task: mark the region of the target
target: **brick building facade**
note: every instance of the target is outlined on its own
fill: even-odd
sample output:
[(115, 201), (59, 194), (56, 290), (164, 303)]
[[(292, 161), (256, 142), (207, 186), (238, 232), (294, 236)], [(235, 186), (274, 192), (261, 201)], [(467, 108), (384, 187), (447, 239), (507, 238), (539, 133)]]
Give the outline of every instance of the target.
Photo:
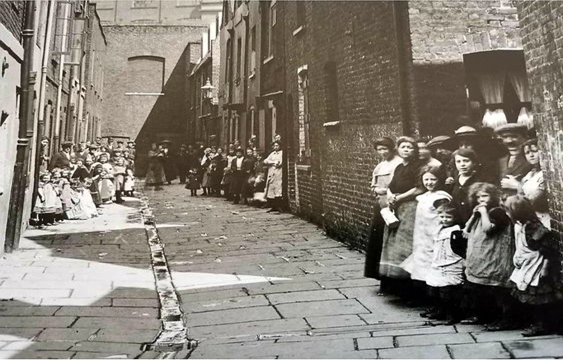
[(208, 31), (204, 33), (199, 44), (195, 43), (189, 44), (190, 52), (192, 60), (189, 65), (187, 74), (188, 80), (188, 129), (193, 130), (188, 132), (187, 142), (193, 144), (197, 142), (217, 145), (221, 128), (220, 117), (218, 111), (218, 95), (217, 84), (219, 83), (220, 69), (220, 40), (218, 34), (221, 21), (220, 15), (215, 21), (209, 25)]
[(220, 4), (213, 0), (189, 1), (142, 0), (144, 1), (98, 1), (100, 15), (108, 43), (107, 51), (111, 56), (106, 57), (104, 63), (104, 118), (110, 120), (101, 128), (102, 136), (129, 139), (137, 141), (137, 172), (143, 176), (146, 166), (147, 154), (152, 142), (168, 139), (173, 141), (173, 149), (177, 147), (191, 136), (187, 134), (189, 88), (186, 74), (191, 71), (189, 64), (193, 63), (188, 45), (200, 42), (202, 33), (207, 32), (209, 23), (213, 22), (221, 9)]
[(206, 23), (210, 23), (214, 21), (216, 16), (221, 10), (221, 0), (132, 0), (128, 1), (116, 0), (97, 0), (100, 16), (104, 25), (127, 24), (188, 24), (195, 19), (201, 19)]
[(152, 143), (169, 138), (175, 145), (185, 141), (187, 126), (187, 101), (185, 67), (189, 60), (186, 50), (187, 45), (192, 42), (199, 42), (202, 32), (208, 28), (200, 25), (189, 26), (183, 25), (121, 25), (117, 26), (105, 26), (104, 30), (108, 39), (108, 53), (112, 54), (104, 59), (104, 119), (107, 119), (102, 129), (102, 135), (136, 140), (137, 144), (137, 172), (144, 174), (147, 154)]
[(383, 136), (451, 134), (459, 124), (454, 121), (457, 116), (471, 113), (473, 122), (480, 122), (488, 105), (471, 98), (474, 94), (466, 79), (474, 75), (464, 59), (466, 55), (486, 53), (494, 56), (508, 50), (520, 50), (516, 10), (504, 1), (483, 1), (339, 2), (291, 1), (278, 4), (284, 7), (285, 16), (277, 21), (284, 23), (286, 108), (288, 125), (292, 128), (287, 147), (288, 198), (292, 210), (324, 226), (327, 232), (354, 246), (363, 247), (368, 236), (373, 200), (368, 184), (376, 161), (372, 144), (375, 138)]
[(522, 39), (531, 89), (535, 125), (538, 136), (539, 145), (542, 150), (542, 165), (547, 183), (552, 221), (552, 227), (559, 235), (560, 244), (563, 244), (563, 215), (561, 211), (563, 207), (563, 117), (562, 113), (563, 103), (563, 75), (561, 71), (561, 60), (563, 56), (563, 30), (561, 21), (563, 14), (563, 3), (556, 1), (530, 1), (517, 3), (520, 19)]
[(24, 13), (24, 6), (23, 1), (2, 1), (0, 5), (0, 82), (1, 86), (0, 99), (0, 167), (1, 171), (0, 176), (0, 253), (3, 249), (6, 239), (6, 233), (9, 215), (12, 185), (14, 174), (14, 166), (16, 159), (16, 146), (19, 137), (18, 132), (20, 124), (19, 103), (21, 96), (21, 69), (24, 57), (24, 50), (20, 42), (23, 27)]
[(103, 60), (107, 54), (107, 41), (102, 27), (100, 18), (97, 12), (97, 4), (89, 4), (88, 28), (91, 30), (87, 33), (85, 44), (85, 53), (84, 78), (85, 96), (82, 114), (82, 122), (80, 130), (80, 141), (92, 140), (101, 135), (102, 122), (103, 118), (104, 84), (104, 76), (105, 70), (103, 64)]

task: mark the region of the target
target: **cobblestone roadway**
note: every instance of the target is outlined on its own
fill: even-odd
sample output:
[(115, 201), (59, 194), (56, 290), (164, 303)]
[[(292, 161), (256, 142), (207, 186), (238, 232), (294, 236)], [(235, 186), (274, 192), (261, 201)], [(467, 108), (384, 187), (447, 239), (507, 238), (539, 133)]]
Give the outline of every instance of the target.
[(181, 186), (173, 185), (160, 192), (147, 192), (157, 218), (157, 226), (176, 224), (181, 226), (159, 228), (160, 236), (166, 245), (166, 253), (173, 272), (184, 271), (207, 273), (279, 277), (292, 279), (191, 290), (179, 290), (190, 330), (190, 337), (199, 340), (200, 344), (192, 354), (192, 358), (463, 358), (563, 357), (563, 341), (561, 337), (553, 336), (524, 340), (518, 331), (490, 333), (473, 326), (427, 326), (418, 315), (419, 310), (402, 306), (393, 298), (377, 296), (376, 282), (362, 277), (364, 256), (327, 237), (315, 226), (288, 214), (276, 215), (251, 207), (230, 204), (223, 199), (189, 196)]

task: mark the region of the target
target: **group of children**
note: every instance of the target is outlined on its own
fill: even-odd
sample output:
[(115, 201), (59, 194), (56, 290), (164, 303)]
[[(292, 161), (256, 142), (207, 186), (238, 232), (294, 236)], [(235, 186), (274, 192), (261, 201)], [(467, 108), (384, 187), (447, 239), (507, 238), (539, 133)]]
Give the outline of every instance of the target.
[[(104, 146), (90, 145), (88, 149), (82, 152), (75, 148), (73, 152), (67, 152), (70, 159), (68, 167), (64, 168), (55, 167), (49, 171), (46, 170), (40, 173), (36, 198), (31, 223), (38, 227), (50, 226), (66, 220), (84, 220), (99, 216), (101, 206), (114, 202), (123, 203), (123, 196), (132, 196), (135, 189), (134, 160), (131, 156), (125, 157), (123, 149)], [(63, 144), (65, 148), (73, 144)]]
[[(522, 334), (526, 336), (542, 335), (557, 331), (563, 288), (561, 280), (561, 257), (544, 208), (545, 188), (539, 162), (537, 143), (534, 138), (526, 140), (524, 130), (513, 125), (497, 130), (497, 138), (479, 134), (470, 128), (471, 136), (462, 136), (463, 130), (454, 137), (419, 141), (405, 137), (398, 139), (396, 151), (393, 140), (387, 138), (379, 139), (374, 147), (384, 159), (373, 172), (372, 188), (378, 198), (381, 215), (379, 225), (385, 227), (380, 237), (380, 257), (377, 277), (382, 280), (381, 291), (395, 293), (430, 307), (420, 315), (435, 320), (444, 320), (448, 323), (484, 324), (489, 331), (512, 329), (528, 324), (533, 324)], [(518, 144), (514, 144), (514, 133), (522, 138)]]

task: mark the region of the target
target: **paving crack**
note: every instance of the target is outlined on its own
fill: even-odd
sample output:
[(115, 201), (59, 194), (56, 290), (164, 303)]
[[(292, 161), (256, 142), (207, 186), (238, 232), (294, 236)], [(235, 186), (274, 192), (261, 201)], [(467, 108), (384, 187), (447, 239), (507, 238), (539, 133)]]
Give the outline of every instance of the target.
[(188, 349), (194, 349), (197, 345), (197, 341), (188, 338), (188, 329), (186, 325), (184, 314), (181, 307), (180, 300), (172, 279), (163, 244), (159, 236), (155, 218), (146, 196), (142, 196), (141, 199), (142, 204), (141, 209), (141, 220), (144, 226), (148, 244), (150, 249), (151, 261), (155, 283), (160, 305), (161, 331), (153, 342), (143, 345), (143, 350), (147, 351), (151, 350), (163, 353), (173, 353)]

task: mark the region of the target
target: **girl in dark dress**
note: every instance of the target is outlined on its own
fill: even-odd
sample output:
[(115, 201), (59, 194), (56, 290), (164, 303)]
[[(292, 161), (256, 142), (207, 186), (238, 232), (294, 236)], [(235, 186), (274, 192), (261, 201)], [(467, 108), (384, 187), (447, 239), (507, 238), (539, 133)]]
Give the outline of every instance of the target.
[(529, 200), (521, 195), (508, 197), (505, 204), (508, 214), (514, 222), (515, 246), (514, 263), (515, 267), (510, 278), (512, 285), (512, 296), (521, 303), (527, 305), (533, 314), (534, 321), (532, 326), (522, 333), (523, 336), (535, 336), (546, 335), (554, 332), (561, 321), (558, 310), (563, 299), (563, 286), (561, 282), (561, 258), (556, 242), (548, 228), (544, 226), (538, 217), (533, 206)]

